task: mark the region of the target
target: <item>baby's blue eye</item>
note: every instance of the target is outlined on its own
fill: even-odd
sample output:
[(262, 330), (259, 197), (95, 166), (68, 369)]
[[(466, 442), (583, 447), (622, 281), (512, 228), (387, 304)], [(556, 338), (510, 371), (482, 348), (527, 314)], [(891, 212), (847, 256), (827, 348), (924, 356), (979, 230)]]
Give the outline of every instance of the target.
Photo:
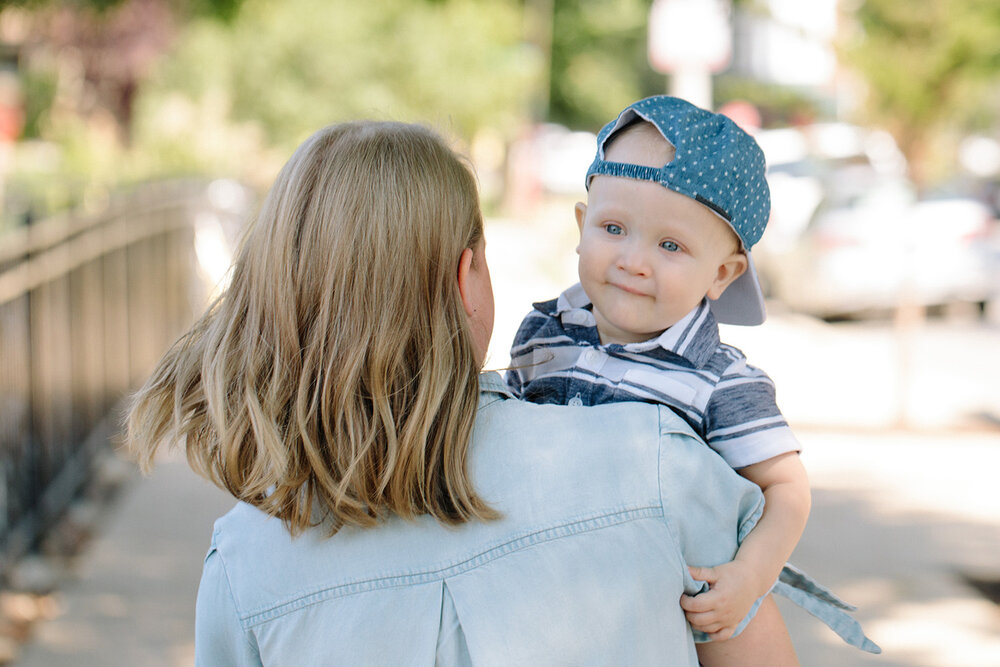
[(620, 235), (624, 233), (623, 229), (620, 225), (613, 223), (609, 223), (605, 225), (605, 229), (609, 234), (616, 235)]
[(664, 241), (659, 244), (661, 248), (670, 252), (674, 252), (680, 250), (679, 246), (676, 242), (672, 241)]

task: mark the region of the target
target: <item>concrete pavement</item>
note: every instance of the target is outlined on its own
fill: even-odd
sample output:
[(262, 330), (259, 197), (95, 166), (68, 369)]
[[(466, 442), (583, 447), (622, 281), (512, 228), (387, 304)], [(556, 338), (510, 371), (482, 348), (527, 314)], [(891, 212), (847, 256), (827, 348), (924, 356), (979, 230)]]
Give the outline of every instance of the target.
[(808, 528), (791, 560), (859, 608), (855, 615), (884, 652), (879, 657), (850, 650), (830, 631), (792, 606), (779, 601), (803, 663), (808, 666), (877, 665), (884, 667), (943, 667), (1000, 665), (1000, 608), (967, 582), (967, 578), (1000, 581), (1000, 494), (996, 490), (994, 475), (1000, 462), (1000, 433), (930, 434), (908, 433), (867, 433), (808, 430), (799, 434), (804, 444), (803, 459), (810, 473), (813, 487), (813, 509)]
[(235, 504), (229, 496), (192, 473), (181, 456), (174, 454), (163, 458), (151, 477), (133, 476), (108, 514), (100, 521), (98, 535), (80, 559), (72, 580), (60, 589), (55, 596), (60, 612), (55, 618), (35, 625), (33, 637), (13, 664), (22, 667), (182, 667), (194, 664), (194, 604), (203, 559), (208, 547), (214, 520)]

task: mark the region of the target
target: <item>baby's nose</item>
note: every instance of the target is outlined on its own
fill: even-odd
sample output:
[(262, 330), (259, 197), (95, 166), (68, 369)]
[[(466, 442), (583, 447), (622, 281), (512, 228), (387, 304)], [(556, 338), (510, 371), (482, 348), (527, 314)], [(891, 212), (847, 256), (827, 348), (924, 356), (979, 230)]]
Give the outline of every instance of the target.
[(644, 249), (635, 244), (630, 244), (623, 248), (619, 256), (618, 265), (620, 269), (633, 274), (640, 275), (645, 275), (649, 273), (650, 267), (648, 255)]

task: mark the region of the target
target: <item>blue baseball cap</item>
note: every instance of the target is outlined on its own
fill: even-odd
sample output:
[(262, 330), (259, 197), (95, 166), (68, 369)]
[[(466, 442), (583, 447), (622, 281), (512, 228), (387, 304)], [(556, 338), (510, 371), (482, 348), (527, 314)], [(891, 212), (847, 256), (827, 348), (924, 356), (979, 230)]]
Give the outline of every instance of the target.
[[(742, 248), (748, 259), (748, 270), (729, 286), (720, 298), (710, 302), (712, 313), (721, 324), (760, 325), (767, 317), (763, 296), (750, 250), (763, 234), (770, 214), (770, 196), (765, 174), (765, 158), (756, 141), (728, 117), (699, 108), (684, 100), (668, 96), (655, 96), (635, 102), (622, 111), (616, 119), (603, 127), (597, 138), (597, 154), (587, 173), (586, 180), (587, 189), (594, 175), (605, 175), (652, 181), (698, 201), (728, 223), (740, 240)], [(675, 157), (661, 168), (605, 161), (605, 147), (617, 132), (638, 121), (646, 121), (653, 125), (675, 149)]]

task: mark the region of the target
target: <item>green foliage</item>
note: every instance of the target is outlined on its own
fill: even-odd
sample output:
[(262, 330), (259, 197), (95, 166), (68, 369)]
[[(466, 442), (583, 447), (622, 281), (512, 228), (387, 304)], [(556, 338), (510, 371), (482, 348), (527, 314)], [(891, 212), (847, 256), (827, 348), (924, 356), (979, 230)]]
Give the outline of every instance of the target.
[(239, 12), (244, 0), (189, 0), (186, 4), (190, 13), (196, 16), (206, 16), (228, 22), (234, 20)]
[[(541, 59), (522, 42), (522, 14), (519, 5), (501, 0), (452, 0), (445, 2), (322, 0), (248, 0), (232, 22), (196, 21), (188, 26), (171, 54), (142, 91), (136, 139), (139, 146), (172, 169), (192, 167), (245, 171), (248, 156), (271, 147), (283, 156), (310, 133), (327, 124), (348, 119), (377, 118), (425, 122), (467, 140), (486, 127), (511, 135), (524, 122), (532, 89), (540, 75)], [(267, 173), (271, 165), (258, 165)]]
[(1000, 79), (1000, 4), (992, 0), (864, 0), (855, 13), (856, 29), (840, 50), (846, 62), (858, 72), (867, 85), (866, 114), (869, 121), (890, 128), (914, 166), (918, 180), (926, 180), (930, 173), (929, 163), (941, 157), (933, 154), (933, 144), (944, 134), (979, 128), (985, 122), (993, 124), (997, 111), (995, 90)]
[(53, 71), (46, 69), (28, 70), (21, 74), (21, 84), (23, 89), (24, 115), (24, 125), (21, 137), (27, 139), (34, 139), (42, 136), (42, 124), (55, 99), (57, 84), (57, 76)]
[(30, 10), (44, 7), (62, 5), (74, 5), (88, 8), (100, 12), (104, 11), (123, 2), (125, 0), (0, 0), (0, 10), (9, 7), (23, 7)]
[[(176, 10), (192, 15), (202, 15), (209, 16), (223, 20), (232, 20), (238, 12), (243, 0), (188, 0), (183, 2), (172, 0), (168, 0)], [(22, 7), (29, 10), (33, 10), (47, 7), (70, 6), (91, 10), (101, 13), (123, 4), (129, 0), (0, 0), (0, 11), (7, 7)]]
[(554, 0), (549, 119), (576, 128), (595, 130), (629, 103), (644, 96), (666, 92), (666, 78), (650, 68), (647, 56), (647, 26), (651, 0), (622, 0), (611, 3), (600, 0)]

